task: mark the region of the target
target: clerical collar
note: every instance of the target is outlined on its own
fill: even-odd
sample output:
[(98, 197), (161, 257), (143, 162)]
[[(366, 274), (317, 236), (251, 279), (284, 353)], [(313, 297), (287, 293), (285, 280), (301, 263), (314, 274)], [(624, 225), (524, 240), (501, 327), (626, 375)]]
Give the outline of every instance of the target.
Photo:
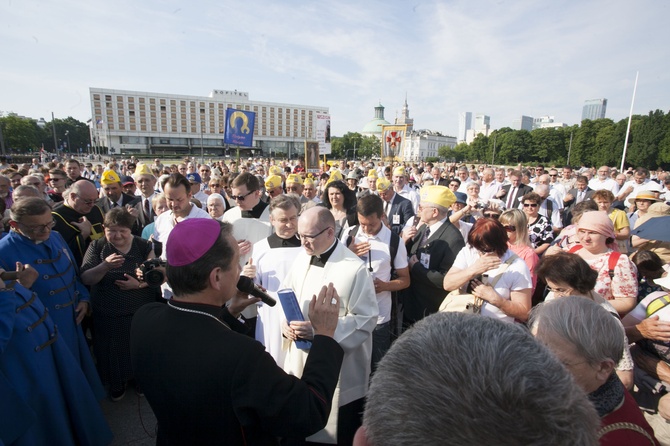
[(249, 211), (241, 211), (241, 217), (244, 218), (260, 218), (265, 209), (265, 208), (269, 205), (261, 200), (256, 206)]
[(301, 245), (300, 239), (295, 235), (288, 239), (284, 239), (280, 237), (275, 233), (268, 237), (268, 243), (270, 248), (272, 249), (284, 247), (300, 247)]
[(325, 252), (318, 256), (315, 255), (311, 257), (310, 264), (316, 266), (320, 267), (324, 267), (329, 258), (332, 254), (337, 246), (337, 238), (333, 243), (330, 248), (328, 248)]

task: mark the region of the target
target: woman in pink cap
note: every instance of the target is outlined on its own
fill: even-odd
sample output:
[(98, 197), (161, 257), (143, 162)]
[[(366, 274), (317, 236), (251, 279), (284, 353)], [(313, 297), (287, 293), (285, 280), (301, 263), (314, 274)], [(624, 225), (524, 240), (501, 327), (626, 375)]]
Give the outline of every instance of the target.
[(597, 282), (594, 291), (610, 302), (620, 315), (623, 316), (635, 307), (638, 289), (637, 282), (637, 269), (631, 260), (626, 256), (619, 253), (615, 240), (615, 235), (613, 223), (604, 211), (591, 211), (584, 213), (579, 221), (577, 233), (580, 243), (569, 250), (577, 254), (585, 260), (591, 268), (598, 272)]

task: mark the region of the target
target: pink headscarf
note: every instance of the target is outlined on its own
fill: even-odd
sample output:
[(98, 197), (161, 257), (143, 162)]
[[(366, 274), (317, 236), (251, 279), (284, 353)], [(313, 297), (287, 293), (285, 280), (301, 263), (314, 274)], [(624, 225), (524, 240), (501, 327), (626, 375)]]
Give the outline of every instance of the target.
[(577, 225), (579, 229), (584, 229), (596, 232), (608, 238), (614, 239), (614, 242), (607, 244), (608, 247), (615, 251), (619, 251), (618, 245), (616, 242), (616, 236), (613, 223), (605, 211), (590, 211), (583, 213)]

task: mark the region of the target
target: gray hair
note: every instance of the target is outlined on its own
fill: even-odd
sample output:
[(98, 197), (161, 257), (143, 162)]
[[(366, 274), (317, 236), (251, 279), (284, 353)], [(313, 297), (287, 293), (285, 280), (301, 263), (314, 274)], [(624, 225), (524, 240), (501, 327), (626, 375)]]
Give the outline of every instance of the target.
[(610, 358), (616, 365), (621, 359), (624, 347), (624, 338), (622, 334), (622, 328), (616, 317), (598, 304), (589, 299), (575, 296), (570, 296), (538, 305), (531, 313), (530, 324), (536, 331), (536, 337), (549, 339), (557, 337), (573, 345), (581, 356), (592, 364), (597, 364)]
[(41, 193), (37, 188), (31, 185), (21, 185), (14, 189), (13, 196), (14, 202), (21, 200), (28, 197), (42, 198)]
[(596, 434), (600, 421), (591, 403), (559, 361), (523, 328), (490, 318), (459, 313), (437, 313), (425, 318), (400, 337), (381, 361), (372, 379), (365, 410), (363, 423), (369, 442), (377, 446), (442, 445), (446, 443), (457, 445), (484, 444), (509, 445), (597, 445)]
[(28, 216), (40, 216), (48, 212), (51, 213), (51, 208), (47, 202), (44, 199), (35, 197), (28, 197), (15, 202), (10, 209), (10, 220), (21, 223), (22, 218)]
[(207, 204), (209, 204), (210, 201), (215, 201), (215, 200), (219, 201), (223, 204), (225, 204), (223, 196), (217, 193), (213, 193), (211, 194), (210, 194), (207, 200)]

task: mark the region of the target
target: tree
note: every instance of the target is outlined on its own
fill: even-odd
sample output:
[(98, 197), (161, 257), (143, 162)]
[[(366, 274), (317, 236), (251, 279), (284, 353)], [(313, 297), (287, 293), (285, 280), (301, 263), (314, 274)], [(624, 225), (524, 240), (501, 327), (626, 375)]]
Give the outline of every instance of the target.
[(2, 127), (2, 132), (5, 142), (6, 149), (16, 152), (28, 152), (38, 149), (40, 138), (40, 130), (35, 121), (26, 118), (22, 118), (15, 114), (11, 114), (0, 119), (0, 124)]
[[(42, 134), (42, 138), (41, 142), (48, 151), (55, 151), (53, 140), (53, 132), (52, 130), (54, 123), (56, 127), (56, 134), (58, 141), (58, 149), (63, 146), (65, 153), (79, 153), (79, 149), (86, 153), (87, 146), (90, 142), (90, 135), (89, 128), (86, 124), (71, 117), (64, 119), (55, 119), (54, 121), (48, 122)], [(67, 147), (68, 135), (71, 147)]]

